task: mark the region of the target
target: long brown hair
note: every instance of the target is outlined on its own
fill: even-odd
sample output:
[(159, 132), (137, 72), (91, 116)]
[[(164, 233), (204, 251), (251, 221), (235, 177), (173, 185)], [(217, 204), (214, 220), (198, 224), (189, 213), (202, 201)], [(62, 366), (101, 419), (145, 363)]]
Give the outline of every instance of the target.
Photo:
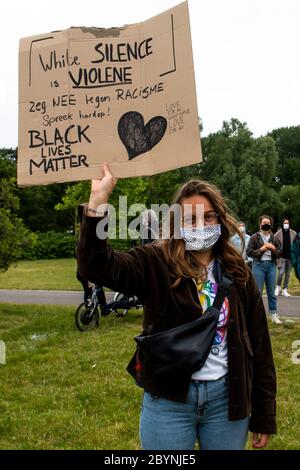
[[(230, 241), (230, 237), (237, 232), (243, 241), (243, 237), (238, 227), (237, 220), (230, 212), (220, 191), (215, 185), (199, 179), (192, 179), (186, 183), (178, 190), (173, 199), (172, 204), (182, 204), (183, 199), (198, 195), (205, 196), (210, 202), (218, 215), (218, 221), (221, 226), (221, 236), (213, 248), (213, 257), (218, 259), (221, 263), (225, 271), (234, 276), (235, 281), (239, 284), (244, 284), (249, 278), (249, 271), (242, 257)], [(159, 241), (169, 265), (172, 273), (175, 277), (175, 281), (171, 287), (176, 287), (180, 282), (183, 277), (190, 277), (203, 280), (207, 277), (207, 272), (205, 266), (200, 263), (196, 256), (196, 252), (185, 249), (185, 241), (174, 237), (175, 226), (174, 221), (174, 213), (170, 211), (169, 218), (170, 228), (170, 238)]]

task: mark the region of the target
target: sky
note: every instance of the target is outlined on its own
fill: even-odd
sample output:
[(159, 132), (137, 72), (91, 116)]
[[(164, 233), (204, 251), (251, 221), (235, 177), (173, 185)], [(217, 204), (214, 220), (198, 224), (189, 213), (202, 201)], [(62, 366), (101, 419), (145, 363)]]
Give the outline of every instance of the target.
[[(221, 129), (223, 121), (234, 117), (246, 123), (256, 137), (263, 135), (277, 127), (300, 125), (300, 62), (299, 58), (300, 36), (300, 0), (189, 0), (189, 7), (199, 116), (203, 122), (203, 136)], [(42, 2), (38, 0), (10, 0), (1, 4), (0, 50), (1, 54), (0, 92), (1, 120), (0, 147), (16, 147), (18, 126), (18, 50), (20, 38), (67, 28), (71, 26), (90, 26), (105, 27), (118, 26), (143, 21), (180, 3), (180, 0), (106, 0), (53, 0)]]

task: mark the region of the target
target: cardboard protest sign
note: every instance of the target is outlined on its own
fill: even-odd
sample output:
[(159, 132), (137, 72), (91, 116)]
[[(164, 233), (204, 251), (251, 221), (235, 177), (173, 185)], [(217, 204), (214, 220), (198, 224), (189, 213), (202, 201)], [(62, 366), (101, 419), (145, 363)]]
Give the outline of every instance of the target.
[(101, 163), (107, 161), (115, 177), (150, 175), (193, 164), (201, 161), (201, 152), (188, 7), (185, 2), (143, 23), (108, 29), (99, 28), (75, 27), (67, 30), (21, 39), (19, 59), (19, 121), (18, 184), (22, 186), (46, 184), (57, 182), (85, 180), (102, 177)]

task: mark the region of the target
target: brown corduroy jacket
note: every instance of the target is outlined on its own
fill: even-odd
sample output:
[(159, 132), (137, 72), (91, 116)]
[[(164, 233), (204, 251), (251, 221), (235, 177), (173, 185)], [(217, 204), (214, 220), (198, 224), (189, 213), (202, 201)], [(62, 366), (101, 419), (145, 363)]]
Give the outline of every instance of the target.
[[(174, 281), (167, 262), (159, 244), (150, 244), (136, 247), (126, 252), (114, 251), (107, 241), (99, 239), (96, 234), (96, 228), (99, 218), (83, 216), (77, 254), (79, 271), (82, 276), (90, 281), (107, 287), (113, 290), (138, 295), (142, 298), (144, 307), (143, 326), (143, 334), (154, 333), (186, 323), (198, 318), (202, 311), (195, 282), (191, 279), (183, 279), (176, 288), (170, 288)], [(250, 415), (250, 431), (269, 434), (276, 433), (276, 423), (275, 419), (276, 409), (276, 377), (266, 315), (262, 300), (251, 273), (249, 281), (243, 286), (234, 285), (229, 297), (230, 316), (228, 326), (228, 363), (229, 395), (228, 416), (230, 420), (240, 420)], [(191, 377), (183, 372), (179, 375), (169, 375), (159, 380), (152, 375), (147, 365), (136, 351), (127, 368), (138, 384), (151, 394), (183, 403), (186, 399)]]
[[(264, 242), (260, 233), (259, 231), (251, 236), (246, 251), (247, 255), (255, 260), (260, 260), (263, 255), (263, 253), (260, 249), (264, 244)], [(275, 251), (271, 251), (272, 260), (274, 261), (279, 258), (281, 257), (282, 253), (281, 244), (277, 237), (276, 239), (273, 233), (271, 233), (269, 242), (275, 245), (275, 249), (276, 247)]]

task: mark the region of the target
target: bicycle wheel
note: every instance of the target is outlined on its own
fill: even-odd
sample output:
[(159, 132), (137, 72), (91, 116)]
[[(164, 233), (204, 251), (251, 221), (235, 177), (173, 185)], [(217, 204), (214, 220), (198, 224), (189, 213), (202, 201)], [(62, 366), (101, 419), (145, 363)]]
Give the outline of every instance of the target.
[[(114, 307), (114, 310), (118, 317), (124, 317), (128, 312), (128, 308), (124, 308), (120, 305), (119, 307), (117, 303), (117, 306)], [(127, 299), (127, 296), (126, 296), (120, 292), (115, 294), (114, 299), (115, 302), (122, 302), (123, 298)]]
[(99, 326), (99, 321), (100, 317), (99, 308), (93, 305), (90, 306), (83, 302), (78, 307), (75, 313), (75, 322), (76, 326), (79, 330), (83, 332), (91, 330)]

